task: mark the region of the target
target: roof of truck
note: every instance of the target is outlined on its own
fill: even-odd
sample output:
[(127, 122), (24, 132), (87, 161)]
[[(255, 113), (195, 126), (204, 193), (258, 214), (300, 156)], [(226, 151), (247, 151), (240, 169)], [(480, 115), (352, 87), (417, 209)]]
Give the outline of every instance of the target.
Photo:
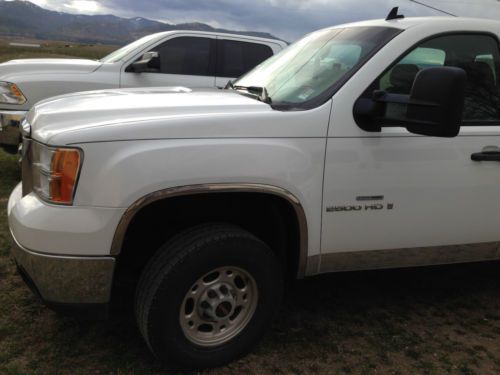
[(275, 38), (276, 39), (259, 37), (245, 34), (237, 34), (226, 32), (215, 32), (191, 30), (172, 30), (151, 34), (159, 39), (167, 35), (180, 33), (185, 34), (191, 34), (213, 36), (217, 36), (235, 38), (242, 40), (246, 40), (257, 41), (268, 43), (275, 43), (280, 45), (284, 47), (288, 45), (288, 43), (282, 40)]
[(400, 19), (385, 20), (383, 19), (364, 21), (345, 24), (331, 27), (331, 28), (361, 26), (370, 26), (393, 27), (403, 29), (408, 29), (417, 26), (441, 26), (439, 27), (448, 26), (453, 29), (462, 28), (466, 30), (477, 28), (483, 29), (486, 27), (490, 27), (496, 29), (500, 28), (500, 22), (496, 20), (490, 19), (459, 17), (453, 17), (448, 16), (444, 17), (411, 17)]

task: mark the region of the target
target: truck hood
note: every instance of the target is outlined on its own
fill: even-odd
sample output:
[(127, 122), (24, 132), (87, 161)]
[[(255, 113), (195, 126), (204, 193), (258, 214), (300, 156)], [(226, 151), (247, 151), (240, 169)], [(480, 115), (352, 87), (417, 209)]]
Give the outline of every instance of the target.
[[(65, 95), (48, 99), (39, 103), (29, 112), (27, 120), (32, 126), (32, 138), (44, 143), (50, 143), (52, 138), (63, 133), (73, 133), (84, 130), (88, 133), (94, 129), (108, 128), (118, 124), (129, 124), (137, 128), (144, 124), (153, 122), (162, 124), (160, 134), (144, 134), (145, 138), (159, 138), (164, 137), (166, 123), (177, 119), (196, 118), (203, 118), (211, 115), (219, 117), (228, 114), (259, 112), (269, 112), (273, 110), (269, 105), (252, 98), (246, 97), (235, 91), (212, 89), (202, 89), (194, 90), (182, 87), (168, 87), (170, 88), (121, 89), (93, 91)], [(85, 141), (76, 138), (73, 142)], [(118, 134), (116, 139), (123, 138)]]
[(82, 59), (20, 59), (18, 60), (13, 60), (0, 64), (0, 77), (10, 75), (8, 74), (15, 73), (30, 74), (48, 72), (54, 72), (63, 74), (68, 73), (91, 73), (100, 67), (102, 63), (98, 61)]

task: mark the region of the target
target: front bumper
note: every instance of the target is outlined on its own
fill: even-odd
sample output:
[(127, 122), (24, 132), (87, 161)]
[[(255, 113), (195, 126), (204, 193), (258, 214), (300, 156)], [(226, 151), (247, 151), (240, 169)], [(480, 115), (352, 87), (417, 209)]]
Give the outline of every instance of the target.
[(16, 111), (0, 110), (0, 147), (4, 149), (10, 153), (16, 153), (18, 147), (21, 142), (20, 129), (21, 124), (28, 112), (24, 111)]
[[(28, 285), (49, 307), (74, 315), (97, 317), (106, 317), (107, 307), (110, 301), (115, 264), (115, 258), (108, 255), (110, 250), (106, 243), (112, 241), (102, 234), (108, 233), (110, 228), (117, 226), (113, 223), (121, 217), (121, 210), (94, 208), (61, 207), (44, 204), (32, 194), (23, 197), (21, 193), (22, 187), (20, 183), (11, 194), (7, 207), (11, 237), (13, 242), (12, 253), (21, 274)], [(72, 226), (73, 232), (65, 230), (64, 223)]]
[(58, 256), (37, 253), (23, 248), (11, 233), (13, 242), (12, 254), (22, 274), (29, 285), (41, 299), (49, 304), (74, 305), (80, 305), (107, 304), (110, 300), (113, 276), (115, 264), (115, 259), (110, 257), (80, 257)]

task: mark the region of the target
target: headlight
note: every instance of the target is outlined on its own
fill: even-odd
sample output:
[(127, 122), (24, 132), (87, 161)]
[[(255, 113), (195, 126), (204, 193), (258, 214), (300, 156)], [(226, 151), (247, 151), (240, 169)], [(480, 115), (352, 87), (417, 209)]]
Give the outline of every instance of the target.
[(51, 203), (60, 204), (72, 204), (82, 160), (82, 151), (74, 148), (59, 148), (49, 147), (36, 142), (32, 142), (33, 178), (33, 189), (41, 198)]
[(24, 104), (27, 100), (19, 88), (15, 84), (7, 82), (0, 82), (0, 103), (7, 104), (12, 104), (19, 105)]

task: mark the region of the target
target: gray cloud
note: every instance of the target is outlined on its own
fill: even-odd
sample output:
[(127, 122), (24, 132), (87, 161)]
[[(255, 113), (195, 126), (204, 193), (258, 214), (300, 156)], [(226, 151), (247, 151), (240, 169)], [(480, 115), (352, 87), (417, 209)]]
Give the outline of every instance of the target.
[[(441, 14), (408, 0), (242, 0), (99, 0), (31, 0), (42, 6), (59, 11), (89, 13), (109, 13), (126, 17), (144, 17), (171, 23), (190, 22), (204, 22), (216, 27), (243, 30), (266, 31), (285, 39), (292, 41), (307, 33), (320, 28), (346, 22), (385, 17), (392, 6), (399, 6), (402, 12), (408, 16), (427, 16)], [(496, 0), (426, 0), (422, 1), (460, 15), (489, 17), (494, 18), (500, 17), (500, 3)]]

